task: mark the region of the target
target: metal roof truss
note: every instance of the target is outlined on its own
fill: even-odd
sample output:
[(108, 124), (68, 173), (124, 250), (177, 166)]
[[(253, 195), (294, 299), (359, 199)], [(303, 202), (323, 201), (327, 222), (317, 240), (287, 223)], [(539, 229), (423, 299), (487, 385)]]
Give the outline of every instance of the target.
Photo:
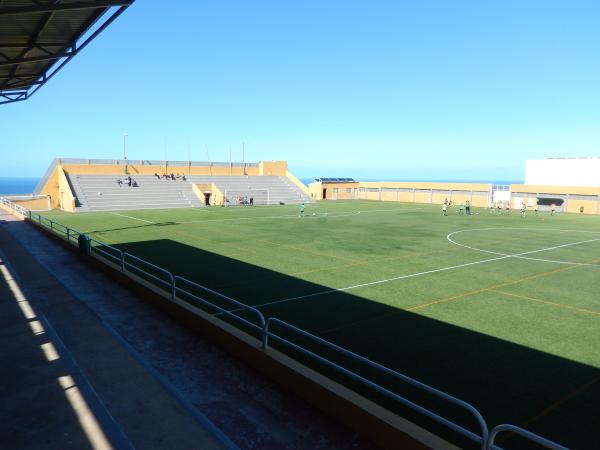
[(34, 94), (76, 55), (114, 21), (135, 0), (0, 0), (0, 104), (11, 103), (26, 100)]

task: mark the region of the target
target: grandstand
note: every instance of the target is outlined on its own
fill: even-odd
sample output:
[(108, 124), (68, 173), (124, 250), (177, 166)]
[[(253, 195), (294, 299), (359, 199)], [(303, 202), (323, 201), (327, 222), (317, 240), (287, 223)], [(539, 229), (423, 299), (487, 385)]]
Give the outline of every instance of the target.
[[(209, 205), (232, 206), (246, 204), (252, 199), (254, 205), (295, 204), (313, 201), (309, 190), (292, 174), (287, 170), (287, 163), (280, 161), (253, 163), (221, 163), (154, 161), (55, 159), (36, 188), (35, 195), (49, 195), (51, 208), (74, 212), (204, 207)], [(133, 187), (128, 184), (129, 178), (135, 182)]]
[(76, 200), (76, 211), (101, 211), (138, 209), (199, 207), (204, 205), (193, 191), (191, 183), (160, 180), (153, 176), (145, 175), (134, 177), (138, 187), (130, 187), (125, 183), (119, 185), (118, 180), (123, 181), (123, 177), (112, 175), (70, 175), (68, 179), (73, 188)]

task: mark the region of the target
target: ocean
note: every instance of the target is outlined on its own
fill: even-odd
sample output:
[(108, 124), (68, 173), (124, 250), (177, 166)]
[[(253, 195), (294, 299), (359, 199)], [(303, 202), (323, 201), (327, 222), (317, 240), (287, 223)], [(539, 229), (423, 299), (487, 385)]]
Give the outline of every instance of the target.
[(32, 178), (0, 177), (0, 195), (19, 194), (32, 194), (36, 186), (40, 179), (36, 177)]

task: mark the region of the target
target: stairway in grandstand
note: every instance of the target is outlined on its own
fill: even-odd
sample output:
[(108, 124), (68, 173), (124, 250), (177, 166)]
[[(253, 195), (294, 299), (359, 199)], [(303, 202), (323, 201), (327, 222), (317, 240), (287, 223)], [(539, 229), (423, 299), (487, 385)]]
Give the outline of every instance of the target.
[(130, 187), (125, 184), (119, 186), (116, 180), (124, 180), (125, 176), (113, 175), (79, 175), (75, 174), (68, 177), (77, 201), (77, 211), (96, 211), (119, 210), (200, 207), (204, 205), (193, 192), (191, 183), (178, 180), (174, 181), (159, 179), (150, 175), (136, 175), (131, 177), (138, 183), (138, 187)]
[(253, 197), (255, 204), (292, 204), (313, 201), (306, 194), (286, 177), (270, 176), (189, 176), (186, 181), (158, 179), (151, 175), (136, 175), (131, 177), (138, 183), (138, 187), (130, 187), (125, 184), (119, 186), (116, 180), (124, 180), (124, 175), (92, 175), (70, 174), (68, 178), (76, 198), (77, 211), (95, 211), (202, 207), (203, 203), (193, 191), (192, 185), (196, 183), (213, 183), (229, 198), (244, 196), (248, 198)]

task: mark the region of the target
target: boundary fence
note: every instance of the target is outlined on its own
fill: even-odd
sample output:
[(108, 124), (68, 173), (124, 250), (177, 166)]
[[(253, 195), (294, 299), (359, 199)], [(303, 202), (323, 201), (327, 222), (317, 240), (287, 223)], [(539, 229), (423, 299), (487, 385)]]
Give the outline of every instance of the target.
[[(181, 301), (208, 307), (255, 331), (259, 336), (262, 350), (267, 351), (270, 341), (275, 341), (354, 380), (359, 383), (465, 437), (479, 445), (482, 450), (500, 449), (495, 442), (498, 434), (510, 432), (538, 445), (553, 450), (567, 450), (565, 447), (522, 428), (508, 424), (499, 424), (490, 431), (486, 422), (481, 413), (472, 405), (451, 395), (348, 350), (275, 317), (265, 318), (260, 310), (199, 284), (179, 276), (175, 276), (167, 270), (87, 235), (20, 206), (0, 196), (0, 204), (22, 215), (32, 223), (64, 239), (72, 245), (80, 245), (80, 235), (89, 240), (89, 254), (102, 261), (110, 263), (125, 275), (143, 279), (159, 290), (172, 301)], [(302, 341), (309, 341), (383, 374), (390, 376), (439, 399), (454, 405), (471, 415), (479, 426), (478, 432), (473, 431), (438, 414), (335, 362), (292, 340), (289, 336), (300, 336)], [(274, 324), (288, 333), (287, 337), (274, 333), (271, 329)], [(251, 314), (255, 321), (242, 316), (242, 312)]]

